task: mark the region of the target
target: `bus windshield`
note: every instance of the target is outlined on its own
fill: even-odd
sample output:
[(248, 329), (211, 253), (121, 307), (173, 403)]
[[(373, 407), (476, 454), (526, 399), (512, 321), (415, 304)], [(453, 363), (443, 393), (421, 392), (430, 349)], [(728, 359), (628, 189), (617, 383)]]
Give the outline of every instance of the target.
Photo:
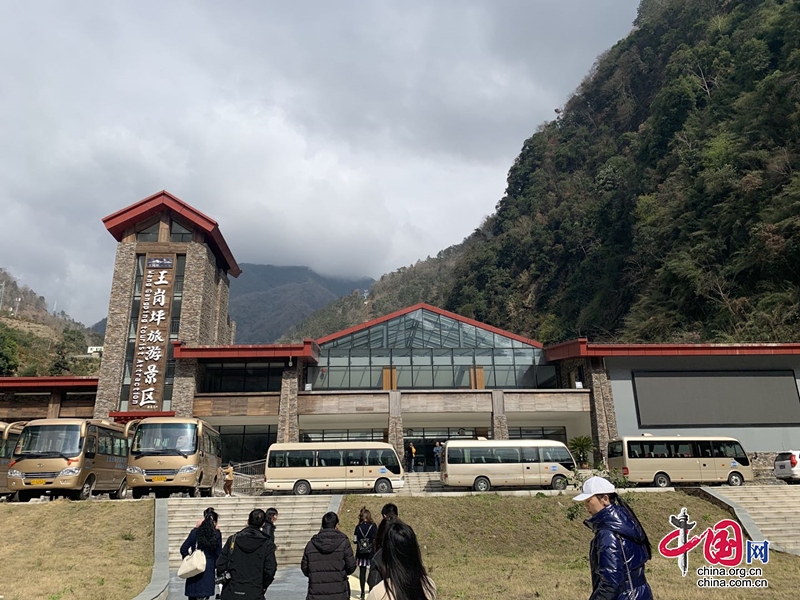
[(71, 457), (80, 454), (83, 440), (80, 436), (80, 425), (40, 425), (36, 426), (25, 426), (14, 451), (14, 456), (32, 455), (37, 456), (58, 455)]
[(0, 440), (0, 458), (10, 458), (16, 445), (19, 438), (19, 434), (12, 433), (7, 435), (7, 439)]
[(146, 423), (139, 426), (135, 433), (131, 450), (131, 454), (136, 456), (164, 454), (178, 454), (183, 455), (194, 454), (197, 449), (197, 425), (193, 423)]

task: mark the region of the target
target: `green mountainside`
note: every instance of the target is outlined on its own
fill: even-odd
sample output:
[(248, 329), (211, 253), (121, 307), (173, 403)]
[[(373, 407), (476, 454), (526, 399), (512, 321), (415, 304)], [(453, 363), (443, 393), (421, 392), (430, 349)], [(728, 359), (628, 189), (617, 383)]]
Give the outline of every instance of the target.
[(542, 125), (525, 143), (509, 173), (507, 191), (483, 230), (484, 236), (456, 266), (455, 281), (444, 307), (547, 343), (582, 335), (595, 339), (641, 341), (786, 341), (800, 338), (800, 20), (800, 3), (796, 0), (643, 0), (633, 32), (604, 54), (553, 121)]
[(431, 257), (383, 276), (373, 284), (366, 298), (363, 293), (357, 292), (341, 298), (320, 309), (285, 333), (279, 341), (285, 343), (311, 338), (316, 339), (327, 335), (421, 302), (442, 306), (453, 284), (454, 267), (467, 248), (471, 247), (475, 240), (473, 235), (460, 244), (452, 246), (442, 251), (435, 257)]
[(3, 303), (0, 309), (0, 376), (95, 375), (99, 374), (100, 358), (86, 356), (87, 346), (102, 346), (103, 337), (73, 320), (64, 311), (54, 315), (47, 310), (47, 300), (26, 286), (20, 286), (12, 275), (0, 268), (0, 284), (3, 288)]

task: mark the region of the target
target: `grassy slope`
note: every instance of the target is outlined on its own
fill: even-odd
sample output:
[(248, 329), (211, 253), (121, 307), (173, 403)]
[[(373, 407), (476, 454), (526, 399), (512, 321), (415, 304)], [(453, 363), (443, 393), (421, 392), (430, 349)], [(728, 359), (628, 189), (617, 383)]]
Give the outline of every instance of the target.
[[(440, 592), (439, 600), (462, 598), (518, 600), (536, 598), (558, 600), (590, 597), (591, 587), (587, 554), (592, 535), (580, 520), (567, 521), (564, 510), (573, 503), (569, 497), (523, 498), (488, 494), (461, 498), (382, 498), (347, 496), (341, 512), (342, 530), (350, 536), (355, 526), (359, 509), (365, 505), (378, 517), (384, 501), (391, 500), (398, 505), (401, 517), (414, 527), (422, 545), (424, 561)], [(800, 558), (771, 552), (768, 564), (763, 566), (770, 590), (713, 590), (697, 588), (695, 570), (704, 564), (701, 551), (695, 550), (690, 556), (690, 572), (684, 580), (675, 561), (656, 556), (648, 565), (647, 574), (656, 598), (685, 600), (704, 599), (797, 598), (800, 585)], [(657, 542), (672, 529), (667, 525), (669, 514), (676, 514), (684, 505), (700, 530), (730, 515), (704, 500), (680, 492), (633, 494), (633, 506), (646, 528), (657, 554)]]
[(2, 526), (2, 542), (0, 546), (0, 595), (7, 600), (56, 600), (81, 599), (89, 600), (130, 599), (137, 595), (149, 584), (153, 561), (153, 502), (83, 502), (54, 501), (46, 503), (23, 505), (0, 503), (0, 522)]

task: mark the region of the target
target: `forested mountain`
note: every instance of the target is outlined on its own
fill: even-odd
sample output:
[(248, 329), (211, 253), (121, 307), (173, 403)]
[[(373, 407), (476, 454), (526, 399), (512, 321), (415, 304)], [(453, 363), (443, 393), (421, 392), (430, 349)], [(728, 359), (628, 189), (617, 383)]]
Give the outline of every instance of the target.
[(243, 263), (241, 276), (231, 279), (229, 313), (237, 323), (236, 343), (268, 343), (274, 341), (290, 328), (322, 307), (355, 290), (368, 290), (374, 280), (369, 278), (353, 279), (341, 279), (322, 276), (307, 267), (297, 266), (283, 267)]
[(464, 253), (476, 240), (472, 236), (460, 244), (452, 246), (442, 251), (435, 257), (431, 257), (383, 276), (373, 285), (365, 299), (364, 293), (354, 293), (339, 299), (322, 308), (284, 334), (280, 342), (300, 341), (305, 338), (318, 338), (421, 302), (442, 306), (453, 285), (454, 267)]
[(454, 283), (444, 308), (550, 343), (579, 335), (605, 340), (666, 341), (797, 340), (800, 336), (800, 20), (799, 0), (642, 0), (633, 32), (604, 54), (553, 121), (544, 124), (525, 143), (509, 173), (506, 193), (481, 231), (482, 240), (470, 248), (456, 267)]

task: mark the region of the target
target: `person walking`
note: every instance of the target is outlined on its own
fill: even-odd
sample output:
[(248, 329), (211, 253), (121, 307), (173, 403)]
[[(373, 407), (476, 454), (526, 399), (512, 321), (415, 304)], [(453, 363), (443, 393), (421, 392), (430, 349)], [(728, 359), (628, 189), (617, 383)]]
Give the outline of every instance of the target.
[(306, 545), (301, 562), (301, 570), (308, 579), (308, 586), (306, 600), (350, 600), (350, 589), (348, 576), (356, 570), (356, 561), (349, 541), (346, 535), (340, 531), (338, 515), (334, 512), (328, 512), (322, 518), (322, 527), (319, 533), (315, 534)]
[(262, 532), (275, 542), (275, 535), (276, 523), (278, 519), (278, 511), (275, 507), (271, 507), (266, 510), (266, 520), (264, 525), (262, 528)]
[(413, 443), (409, 442), (406, 453), (407, 471), (410, 472), (414, 472), (415, 470), (414, 466), (415, 464), (416, 449)]
[(272, 540), (261, 531), (266, 521), (266, 513), (260, 509), (255, 509), (249, 513), (247, 527), (228, 538), (216, 563), (216, 574), (226, 578), (220, 596), (221, 600), (262, 600), (274, 579), (277, 567), (275, 555), (275, 546)]
[(189, 600), (203, 600), (215, 596), (215, 563), (222, 550), (222, 538), (217, 526), (218, 520), (218, 515), (214, 509), (209, 507), (203, 513), (203, 518), (190, 533), (180, 548), (180, 554), (183, 559), (191, 553), (200, 551), (205, 554), (206, 567), (204, 572), (186, 579), (185, 586), (185, 594)]
[(382, 553), (382, 545), (387, 527), (391, 521), (398, 518), (399, 512), (397, 506), (393, 503), (386, 503), (381, 511), (382, 519), (377, 531), (375, 542), (375, 550), (370, 565), (367, 581), (370, 590), (378, 584), (382, 579), (383, 562)]
[(589, 556), (592, 581), (592, 593), (589, 600), (653, 600), (652, 591), (645, 577), (645, 564), (652, 556), (652, 548), (647, 535), (631, 507), (618, 495), (613, 484), (605, 478), (595, 476), (586, 480), (582, 488), (582, 493), (574, 497), (574, 501), (583, 501), (591, 517), (584, 522), (595, 534), (590, 546)]
[(359, 569), (360, 595), (361, 600), (364, 600), (365, 594), (365, 587), (367, 571), (375, 552), (375, 540), (377, 533), (377, 528), (372, 518), (371, 512), (364, 506), (359, 513), (359, 524), (355, 527), (354, 540), (356, 547), (356, 562)]
[(382, 547), (383, 557), (383, 580), (371, 589), (367, 600), (436, 600), (436, 584), (430, 579), (423, 564), (418, 540), (412, 528), (399, 519), (391, 519), (387, 525)]
[(440, 471), (440, 467), (443, 448), (439, 441), (436, 441), (433, 450), (434, 459), (435, 465), (435, 469), (437, 472)]
[(222, 469), (224, 484), (223, 485), (223, 490), (226, 497), (232, 496), (232, 489), (234, 481), (234, 470), (233, 465), (230, 461), (224, 469)]

